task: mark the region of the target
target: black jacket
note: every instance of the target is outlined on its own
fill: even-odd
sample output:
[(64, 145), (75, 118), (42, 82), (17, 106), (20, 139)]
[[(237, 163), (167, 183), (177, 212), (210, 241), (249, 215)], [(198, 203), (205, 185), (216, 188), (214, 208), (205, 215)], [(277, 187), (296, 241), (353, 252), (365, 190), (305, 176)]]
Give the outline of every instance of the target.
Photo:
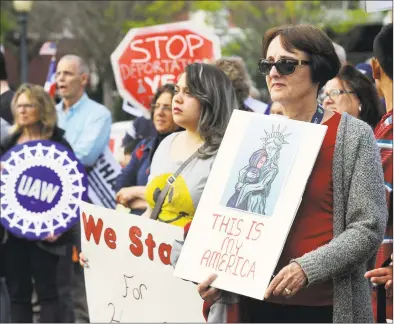
[[(51, 253), (59, 255), (64, 255), (65, 253), (66, 244), (71, 243), (75, 234), (75, 225), (74, 227), (61, 235), (58, 240), (52, 243), (44, 241), (37, 241), (38, 245), (45, 250)], [(16, 145), (18, 140), (21, 136), (21, 132), (16, 132), (18, 133), (11, 134), (3, 140), (0, 144), (0, 158), (6, 152)], [(52, 137), (48, 139), (59, 143), (72, 150), (70, 145), (64, 137), (64, 132), (61, 128), (55, 127)], [(4, 241), (5, 233), (4, 227), (0, 225), (0, 244)]]
[[(18, 143), (17, 142), (21, 135), (21, 132), (16, 132), (18, 133), (11, 134), (4, 139), (0, 144), (0, 157), (14, 146)], [(71, 146), (70, 145), (66, 140), (64, 136), (65, 131), (57, 127), (55, 127), (52, 137), (48, 139), (50, 140), (61, 144), (72, 150)]]

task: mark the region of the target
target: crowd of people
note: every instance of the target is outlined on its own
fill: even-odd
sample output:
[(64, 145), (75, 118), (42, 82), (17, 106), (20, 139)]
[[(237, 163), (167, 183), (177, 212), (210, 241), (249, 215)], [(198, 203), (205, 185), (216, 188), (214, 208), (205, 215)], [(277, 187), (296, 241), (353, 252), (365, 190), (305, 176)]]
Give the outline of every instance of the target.
[[(262, 57), (258, 62), (258, 70), (265, 78), (272, 102), (268, 105), (256, 102), (255, 89), (242, 58), (225, 57), (211, 63), (194, 63), (187, 66), (175, 84), (163, 84), (152, 98), (151, 119), (137, 118), (123, 140), (124, 158), (122, 171), (115, 183), (117, 204), (132, 217), (144, 217), (184, 228), (186, 237), (233, 111), (239, 109), (252, 113), (277, 114), (295, 120), (326, 125), (327, 131), (273, 277), (262, 301), (213, 288), (214, 274), (195, 287), (204, 302), (203, 312), (207, 322), (380, 322), (392, 317), (385, 309), (392, 310), (392, 209), (393, 160), (392, 149), (393, 24), (382, 27), (373, 44), (374, 56), (368, 65), (370, 76), (365, 73), (365, 65), (353, 66), (347, 62), (345, 52), (321, 30), (311, 25), (282, 26), (266, 31), (263, 38)], [(61, 100), (57, 105), (40, 85), (23, 84), (14, 92), (8, 87), (4, 56), (0, 53), (1, 102), (0, 117), (5, 126), (0, 146), (0, 157), (15, 145), (34, 140), (49, 139), (69, 147), (89, 172), (108, 143), (112, 121), (109, 109), (87, 97), (86, 90), (89, 80), (89, 67), (81, 57), (67, 54), (58, 61), (56, 76), (57, 89)], [(89, 264), (81, 250), (80, 234), (82, 227), (78, 224), (60, 236), (48, 236), (42, 241), (31, 241), (15, 236), (0, 225), (0, 311), (0, 322), (33, 322), (32, 295), (37, 294), (41, 322), (89, 322), (83, 268)], [(266, 181), (260, 176), (261, 188), (252, 194), (258, 197), (266, 188)], [(273, 156), (283, 143), (273, 140), (271, 149)], [(77, 252), (81, 266), (74, 260)], [(258, 111), (255, 106), (264, 107), (263, 111)]]

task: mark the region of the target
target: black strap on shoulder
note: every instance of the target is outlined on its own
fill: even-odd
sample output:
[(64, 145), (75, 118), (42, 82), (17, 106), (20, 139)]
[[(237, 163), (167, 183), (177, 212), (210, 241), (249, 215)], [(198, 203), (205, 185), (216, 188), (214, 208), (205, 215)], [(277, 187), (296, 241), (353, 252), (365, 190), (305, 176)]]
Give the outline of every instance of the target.
[(166, 186), (164, 188), (161, 192), (157, 199), (155, 203), (155, 206), (150, 217), (151, 219), (156, 220), (161, 210), (162, 206), (170, 188), (175, 181), (177, 177), (185, 168), (192, 160), (198, 156), (198, 150), (192, 155), (180, 166), (178, 170), (169, 177), (168, 177)]

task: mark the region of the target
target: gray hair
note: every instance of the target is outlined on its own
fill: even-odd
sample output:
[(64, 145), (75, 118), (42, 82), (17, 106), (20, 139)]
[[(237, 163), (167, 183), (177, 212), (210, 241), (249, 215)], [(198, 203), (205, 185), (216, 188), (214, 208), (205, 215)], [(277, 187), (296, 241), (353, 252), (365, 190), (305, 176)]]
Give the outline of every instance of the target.
[(214, 64), (228, 76), (231, 81), (235, 91), (238, 101), (239, 109), (243, 110), (246, 108), (244, 102), (249, 96), (253, 86), (251, 78), (247, 70), (246, 64), (242, 58), (233, 56), (235, 57), (223, 57), (219, 59)]
[(69, 54), (62, 57), (61, 60), (69, 60), (74, 61), (77, 63), (79, 70), (81, 74), (88, 74), (89, 76), (90, 72), (89, 67), (86, 62), (82, 57), (73, 54)]
[(334, 42), (333, 41), (333, 45), (336, 53), (340, 61), (342, 67), (343, 66), (347, 64), (346, 52), (344, 48), (340, 45)]
[(234, 109), (238, 109), (237, 98), (233, 87), (231, 81), (225, 73), (215, 66), (203, 63), (194, 63), (187, 66), (185, 70), (186, 76), (186, 83), (192, 96), (196, 98), (201, 103), (201, 113), (197, 129), (199, 134), (206, 143), (199, 151), (199, 158), (206, 159), (216, 154), (219, 148), (231, 116)]

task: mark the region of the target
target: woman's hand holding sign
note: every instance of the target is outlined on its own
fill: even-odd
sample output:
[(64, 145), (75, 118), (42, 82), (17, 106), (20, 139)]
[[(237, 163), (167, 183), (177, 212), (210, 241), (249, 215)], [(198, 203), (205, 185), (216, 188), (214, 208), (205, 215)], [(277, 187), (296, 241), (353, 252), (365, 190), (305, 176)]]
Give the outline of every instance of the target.
[(202, 299), (205, 301), (214, 303), (215, 302), (221, 297), (221, 290), (214, 288), (210, 286), (214, 281), (217, 277), (217, 275), (216, 274), (212, 274), (204, 281), (197, 286), (197, 289)]
[(87, 268), (89, 267), (88, 260), (83, 253), (84, 252), (80, 252), (79, 257), (79, 262), (82, 267)]
[[(268, 299), (271, 295), (278, 296), (284, 296), (288, 298), (292, 297), (295, 295), (303, 288), (307, 285), (307, 279), (306, 275), (300, 266), (296, 262), (292, 262), (282, 269), (273, 279), (268, 287), (264, 296), (264, 299)], [(197, 286), (197, 289), (202, 299), (205, 301), (215, 303), (221, 296), (221, 290), (210, 286), (214, 282), (217, 277), (217, 274), (213, 274)]]
[(147, 205), (144, 195), (145, 195), (145, 186), (132, 186), (130, 187), (125, 187), (119, 190), (116, 195), (116, 201), (120, 204), (126, 207), (133, 209), (146, 209)]
[(274, 278), (269, 285), (265, 294), (264, 299), (268, 299), (271, 295), (278, 296), (284, 296), (288, 298), (292, 297), (295, 295), (303, 288), (307, 285), (307, 279), (306, 275), (300, 266), (296, 262), (292, 262), (282, 269)]
[[(371, 270), (366, 272), (364, 276), (366, 278), (371, 280), (371, 282), (380, 285), (385, 285), (385, 288), (387, 292), (387, 297), (391, 298), (393, 294), (393, 262), (391, 262), (387, 267), (383, 267)], [(391, 255), (391, 260), (393, 260), (393, 255)]]
[(125, 187), (121, 189), (120, 189), (116, 195), (116, 198), (117, 202), (127, 207), (128, 207), (129, 202), (136, 198), (134, 190), (135, 191), (133, 187)]

